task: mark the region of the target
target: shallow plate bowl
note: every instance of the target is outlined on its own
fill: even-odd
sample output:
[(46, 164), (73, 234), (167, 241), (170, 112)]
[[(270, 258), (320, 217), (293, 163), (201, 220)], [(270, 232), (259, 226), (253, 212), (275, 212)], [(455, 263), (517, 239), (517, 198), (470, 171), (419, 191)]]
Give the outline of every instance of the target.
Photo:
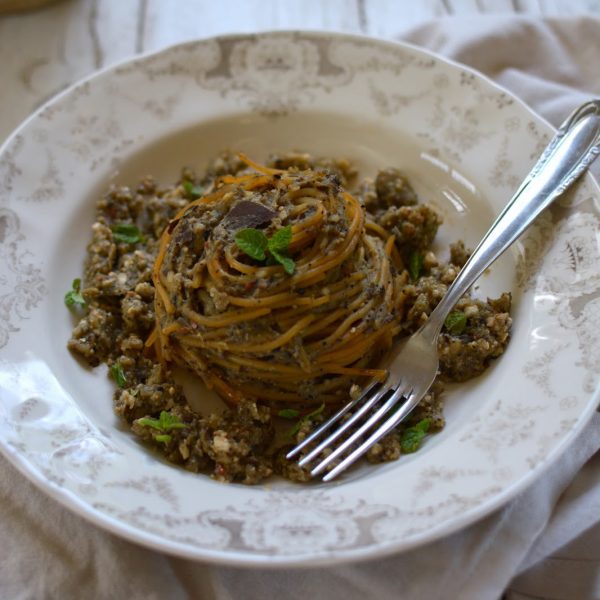
[[(474, 245), (518, 185), (550, 137), (551, 128), (517, 99), (472, 70), (410, 46), (351, 36), (302, 32), (280, 32), (215, 38), (183, 44), (102, 71), (57, 96), (24, 123), (0, 149), (0, 445), (5, 455), (44, 491), (98, 525), (153, 548), (187, 557), (234, 564), (275, 565), (321, 564), (377, 556), (414, 547), (449, 534), (500, 507), (532, 481), (571, 443), (595, 409), (600, 351), (600, 265), (597, 240), (600, 191), (590, 176), (540, 218), (532, 230), (485, 276), (476, 292), (482, 296), (512, 291), (514, 303), (513, 337), (505, 355), (481, 378), (447, 392), (447, 428), (429, 439), (422, 450), (395, 463), (362, 467), (332, 485), (299, 486), (277, 481), (255, 487), (224, 485), (168, 465), (139, 445), (112, 413), (112, 387), (104, 368), (86, 370), (65, 350), (73, 321), (62, 300), (74, 277), (80, 276), (96, 199), (111, 182), (133, 184), (149, 172), (166, 185), (175, 180), (183, 164), (201, 168), (223, 148), (239, 149), (262, 161), (271, 153), (295, 149), (354, 160), (363, 175), (373, 175), (379, 167), (398, 166), (408, 174), (423, 199), (437, 205), (445, 220), (437, 245), (442, 257), (452, 239)], [(203, 402), (202, 390), (193, 402)]]

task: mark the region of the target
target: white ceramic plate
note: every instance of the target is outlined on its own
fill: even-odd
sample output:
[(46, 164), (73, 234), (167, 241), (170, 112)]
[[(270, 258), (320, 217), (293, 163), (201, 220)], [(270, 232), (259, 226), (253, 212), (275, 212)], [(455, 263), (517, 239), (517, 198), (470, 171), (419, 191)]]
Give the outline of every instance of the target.
[(597, 239), (600, 190), (590, 177), (539, 219), (533, 230), (481, 281), (480, 295), (511, 291), (514, 299), (514, 335), (506, 354), (481, 378), (452, 390), (447, 396), (447, 427), (415, 454), (390, 464), (362, 468), (332, 485), (296, 486), (281, 481), (251, 488), (217, 483), (166, 464), (139, 445), (112, 413), (111, 386), (104, 368), (87, 371), (65, 350), (73, 321), (62, 300), (73, 278), (80, 275), (96, 199), (111, 181), (134, 183), (147, 172), (169, 184), (185, 163), (200, 168), (223, 147), (240, 149), (261, 161), (269, 152), (297, 149), (355, 160), (365, 175), (381, 166), (399, 166), (408, 173), (423, 198), (436, 203), (446, 218), (439, 247), (458, 237), (473, 245), (518, 185), (549, 138), (552, 129), (515, 98), (471, 70), (409, 46), (341, 35), (288, 32), (226, 37), (185, 44), (105, 70), (56, 97), (21, 126), (0, 150), (0, 437), (3, 453), (43, 490), (95, 523), (148, 546), (188, 557), (239, 564), (317, 564), (369, 557), (413, 547), (447, 534), (493, 511), (526, 486), (572, 442), (595, 408), (600, 356), (600, 267)]

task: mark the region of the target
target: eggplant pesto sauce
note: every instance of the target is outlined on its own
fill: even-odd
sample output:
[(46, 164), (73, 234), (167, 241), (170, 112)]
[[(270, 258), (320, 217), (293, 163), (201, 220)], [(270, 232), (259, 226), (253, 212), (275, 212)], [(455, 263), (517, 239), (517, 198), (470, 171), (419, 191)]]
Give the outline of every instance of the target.
[[(147, 342), (155, 327), (153, 266), (158, 253), (160, 237), (176, 214), (215, 185), (221, 176), (242, 174), (248, 167), (237, 156), (226, 151), (212, 161), (203, 176), (184, 168), (178, 183), (163, 188), (148, 176), (135, 187), (113, 187), (97, 202), (95, 220), (88, 245), (83, 278), (76, 280), (64, 299), (77, 319), (67, 348), (92, 368), (105, 363), (116, 387), (113, 397), (114, 410), (140, 439), (171, 462), (190, 471), (207, 474), (220, 481), (255, 484), (275, 474), (299, 483), (311, 479), (307, 471), (284, 459), (285, 452), (304, 437), (333, 411), (330, 405), (282, 408), (250, 400), (227, 405), (221, 413), (202, 415), (191, 409), (168, 361), (159, 361)], [(345, 160), (315, 159), (306, 154), (297, 153), (271, 157), (268, 164), (279, 169), (327, 171), (359, 200), (368, 220), (395, 236), (395, 245), (406, 268), (396, 273), (403, 298), (402, 336), (411, 334), (425, 321), (470, 255), (461, 241), (451, 245), (447, 262), (439, 259), (430, 248), (442, 219), (434, 207), (420, 202), (406, 177), (393, 167), (379, 172), (375, 178), (359, 181), (355, 169)], [(443, 403), (444, 382), (464, 381), (481, 374), (492, 360), (504, 352), (510, 336), (510, 294), (505, 293), (496, 299), (480, 300), (467, 295), (460, 300), (446, 322), (439, 341), (440, 371), (433, 387), (407, 420), (370, 449), (365, 459), (372, 463), (394, 460), (418, 449), (424, 437), (444, 428)], [(205, 229), (215, 228), (227, 215), (207, 210)], [(348, 395), (357, 394), (364, 381), (356, 381)], [(244, 218), (257, 219), (257, 215), (244, 216), (243, 211), (234, 215), (244, 225)]]

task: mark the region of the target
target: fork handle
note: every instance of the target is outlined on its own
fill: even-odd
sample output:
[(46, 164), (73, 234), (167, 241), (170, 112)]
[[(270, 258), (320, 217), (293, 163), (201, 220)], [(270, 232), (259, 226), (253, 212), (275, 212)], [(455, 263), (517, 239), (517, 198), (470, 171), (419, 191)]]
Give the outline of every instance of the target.
[(440, 302), (432, 312), (422, 331), (433, 343), (437, 339), (446, 318), (456, 303), (481, 275), (529, 226), (545, 208), (573, 184), (576, 179), (587, 169), (600, 152), (600, 98), (584, 104), (573, 112), (561, 126), (531, 171), (480, 242)]

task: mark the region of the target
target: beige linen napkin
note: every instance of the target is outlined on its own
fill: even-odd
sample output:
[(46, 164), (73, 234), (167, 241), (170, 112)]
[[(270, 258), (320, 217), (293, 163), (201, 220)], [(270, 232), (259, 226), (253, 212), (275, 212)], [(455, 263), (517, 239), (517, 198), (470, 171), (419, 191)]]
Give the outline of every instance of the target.
[[(539, 480), (501, 510), (465, 530), (414, 551), (366, 563), (319, 569), (275, 571), (219, 567), (173, 558), (139, 547), (94, 527), (45, 496), (0, 457), (0, 598), (18, 599), (41, 598), (181, 599), (185, 598), (249, 600), (271, 598), (311, 600), (396, 599), (497, 600), (505, 590), (508, 600), (531, 598), (573, 599), (600, 598), (600, 453), (600, 414), (596, 414), (577, 440)], [(600, 97), (600, 80), (597, 61), (600, 56), (600, 21), (592, 19), (550, 20), (492, 17), (442, 19), (406, 34), (404, 38), (471, 65), (511, 89), (556, 126), (573, 107), (593, 96)]]

